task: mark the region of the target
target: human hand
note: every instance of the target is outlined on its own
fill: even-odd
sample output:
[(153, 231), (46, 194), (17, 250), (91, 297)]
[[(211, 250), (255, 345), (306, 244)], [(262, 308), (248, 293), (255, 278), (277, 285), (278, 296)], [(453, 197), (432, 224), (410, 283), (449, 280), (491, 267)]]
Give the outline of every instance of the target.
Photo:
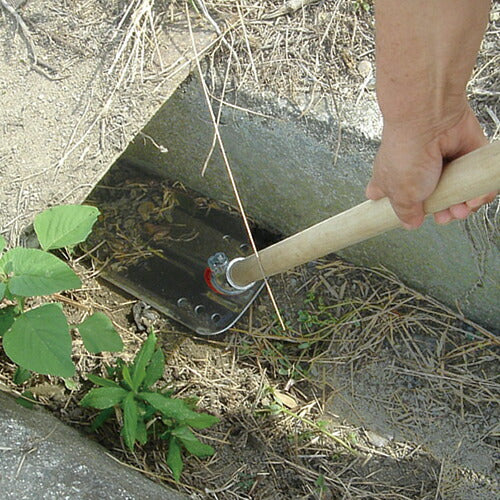
[[(387, 196), (405, 228), (412, 229), (419, 227), (423, 222), (425, 216), (424, 209), (424, 201), (432, 194), (438, 183), (443, 169), (448, 162), (472, 151), (486, 144), (487, 140), (476, 118), (469, 105), (465, 103), (459, 112), (452, 113), (434, 123), (427, 120), (407, 121), (399, 123), (384, 122), (384, 126), (381, 145), (375, 159), (372, 179), (367, 186), (366, 193), (367, 197), (374, 200)], [(482, 197), (452, 206), (447, 209), (434, 214), (435, 221), (439, 224), (445, 224), (455, 219), (464, 219), (482, 205), (492, 201), (498, 193), (491, 193)]]

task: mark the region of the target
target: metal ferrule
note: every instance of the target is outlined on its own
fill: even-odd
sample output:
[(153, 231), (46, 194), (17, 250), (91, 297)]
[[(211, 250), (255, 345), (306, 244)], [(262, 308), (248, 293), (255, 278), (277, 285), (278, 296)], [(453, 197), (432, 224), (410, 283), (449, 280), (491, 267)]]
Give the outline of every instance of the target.
[(210, 257), (208, 260), (208, 265), (211, 271), (210, 276), (210, 284), (216, 291), (224, 295), (235, 295), (240, 294), (252, 288), (255, 283), (251, 283), (244, 286), (240, 286), (234, 283), (230, 275), (233, 265), (237, 262), (244, 259), (242, 257), (236, 258), (230, 261), (226, 255), (222, 252), (218, 252)]
[(232, 281), (231, 272), (232, 268), (236, 262), (246, 259), (243, 257), (239, 257), (230, 261), (227, 267), (226, 272), (226, 279), (230, 286), (235, 289), (242, 291), (246, 291), (254, 286), (255, 282), (252, 282), (246, 285), (242, 286), (235, 284), (233, 280)]

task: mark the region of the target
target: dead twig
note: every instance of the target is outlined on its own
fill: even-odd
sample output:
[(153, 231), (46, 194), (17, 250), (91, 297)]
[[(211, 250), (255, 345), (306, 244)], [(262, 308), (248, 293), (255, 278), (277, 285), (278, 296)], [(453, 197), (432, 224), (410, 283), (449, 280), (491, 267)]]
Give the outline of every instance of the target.
[(27, 26), (20, 14), (16, 10), (7, 0), (0, 0), (0, 4), (15, 20), (20, 28), (22, 36), (27, 46), (29, 55), (31, 58), (33, 64), (36, 65), (37, 63), (37, 58), (34, 46)]

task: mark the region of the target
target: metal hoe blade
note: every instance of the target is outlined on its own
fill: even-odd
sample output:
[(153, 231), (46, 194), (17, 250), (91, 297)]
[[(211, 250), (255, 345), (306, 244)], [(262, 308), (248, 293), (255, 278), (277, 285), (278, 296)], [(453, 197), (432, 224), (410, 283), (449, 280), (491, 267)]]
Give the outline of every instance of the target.
[[(97, 188), (91, 196), (92, 203), (98, 206), (103, 214), (101, 226), (96, 228), (97, 240), (88, 242), (93, 245), (102, 239), (102, 234), (107, 234), (108, 242), (107, 248), (100, 248), (95, 252), (101, 261), (109, 261), (100, 276), (119, 288), (140, 299), (201, 335), (218, 335), (237, 323), (264, 286), (262, 282), (255, 283), (251, 288), (235, 295), (220, 294), (208, 283), (205, 277), (209, 257), (218, 252), (223, 252), (231, 259), (247, 255), (250, 249), (239, 217), (226, 211), (210, 207), (182, 191), (174, 191), (175, 204), (168, 211), (168, 220), (165, 224), (164, 237), (158, 231), (159, 237), (151, 236), (152, 229), (138, 217), (137, 221), (131, 220), (138, 207), (133, 205), (135, 193), (128, 192), (127, 184), (123, 184), (114, 192), (110, 192), (111, 186)], [(124, 240), (129, 242), (130, 248), (122, 246), (120, 255), (132, 255), (137, 247), (147, 249), (141, 257), (132, 259), (118, 259), (109, 249), (115, 247), (110, 240), (115, 236), (112, 232), (118, 232), (121, 245)], [(117, 225), (116, 219), (112, 218), (113, 227), (106, 228), (107, 210), (114, 213), (122, 212), (125, 202), (133, 216), (121, 217), (125, 222)], [(119, 208), (111, 208), (113, 195)], [(155, 213), (162, 210), (154, 207)]]

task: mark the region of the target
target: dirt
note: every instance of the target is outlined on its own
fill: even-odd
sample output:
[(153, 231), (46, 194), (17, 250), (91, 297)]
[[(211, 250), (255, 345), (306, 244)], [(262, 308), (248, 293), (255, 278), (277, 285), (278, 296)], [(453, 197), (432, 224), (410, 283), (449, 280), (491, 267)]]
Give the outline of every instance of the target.
[[(0, 154), (0, 233), (14, 244), (18, 243), (24, 227), (31, 222), (36, 213), (53, 204), (81, 202), (119, 155), (188, 74), (192, 54), (191, 43), (185, 22), (171, 12), (167, 2), (157, 2), (92, 0), (84, 2), (69, 1), (38, 0), (14, 2), (16, 17), (0, 6)], [(202, 30), (195, 26), (193, 35), (200, 51), (207, 47), (213, 39), (213, 32)], [(160, 17), (169, 21), (169, 30), (159, 28)], [(156, 39), (151, 32), (151, 24), (157, 23)]]

